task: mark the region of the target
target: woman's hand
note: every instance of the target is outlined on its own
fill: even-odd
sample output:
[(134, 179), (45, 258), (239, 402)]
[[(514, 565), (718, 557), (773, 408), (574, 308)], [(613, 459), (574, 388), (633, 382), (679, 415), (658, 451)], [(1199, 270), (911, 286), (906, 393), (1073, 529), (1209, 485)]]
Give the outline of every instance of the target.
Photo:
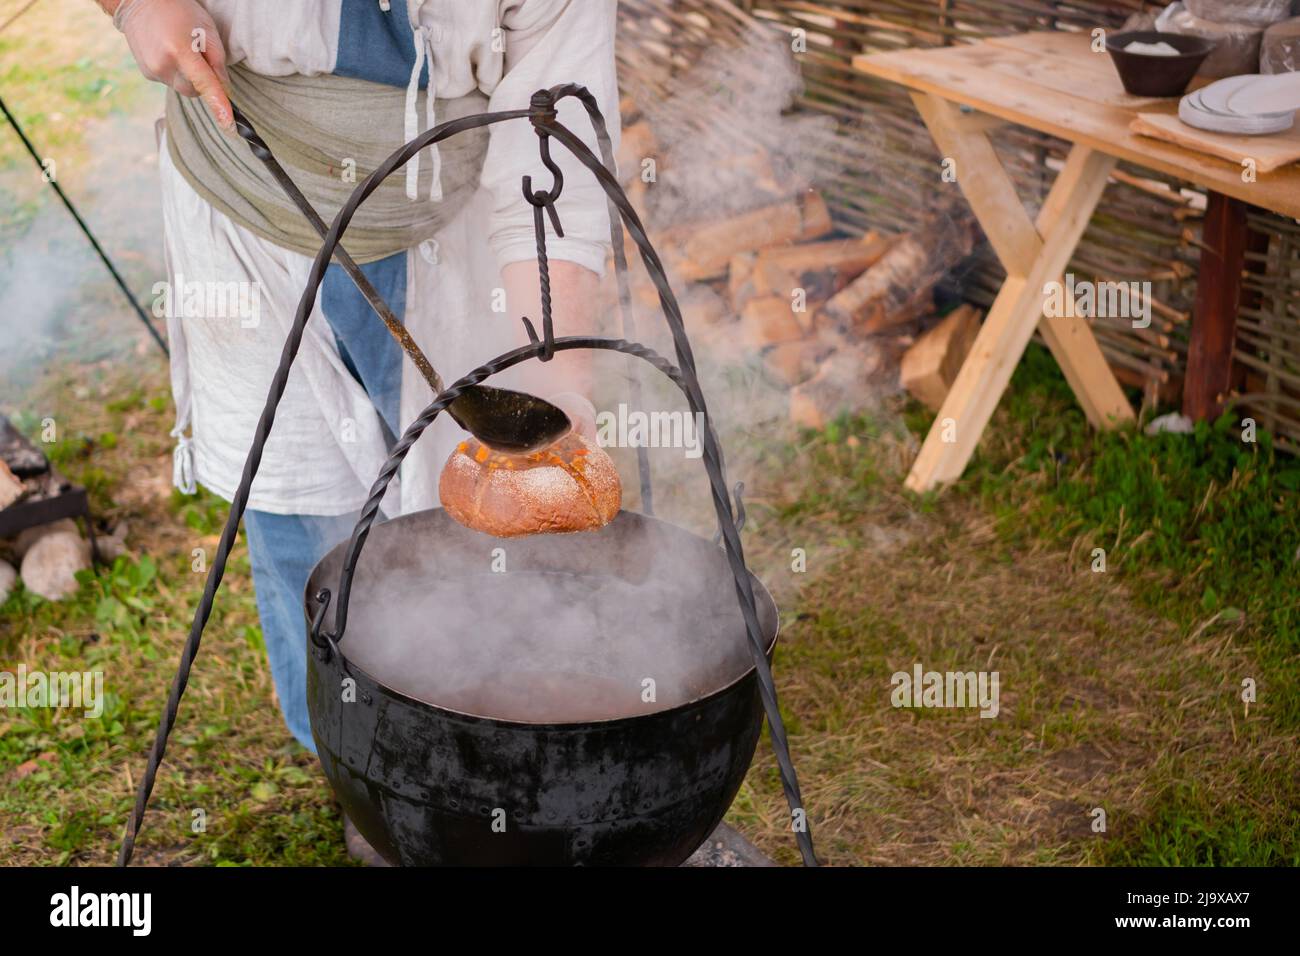
[(234, 133), (233, 115), (226, 89), (229, 82), (225, 67), (226, 54), (215, 23), (207, 11), (194, 0), (121, 0), (114, 11), (114, 24), (125, 36), (132, 53), (145, 78), (165, 84), (184, 96), (201, 97), (219, 127), (227, 132)]
[(566, 413), (575, 432), (594, 443), (597, 435), (596, 417), (597, 413), (593, 403), (584, 396), (572, 391), (567, 391), (551, 395), (546, 399)]

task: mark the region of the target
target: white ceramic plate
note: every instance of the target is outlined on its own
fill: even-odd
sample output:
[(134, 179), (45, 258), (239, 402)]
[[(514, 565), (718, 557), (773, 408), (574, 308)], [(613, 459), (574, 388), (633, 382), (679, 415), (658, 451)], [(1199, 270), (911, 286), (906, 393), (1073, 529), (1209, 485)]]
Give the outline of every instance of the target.
[(1206, 108), (1212, 111), (1227, 114), (1233, 113), (1228, 104), (1230, 97), (1242, 87), (1249, 84), (1254, 78), (1253, 74), (1229, 77), (1216, 81), (1198, 90), (1200, 103)]
[(1285, 74), (1255, 76), (1229, 93), (1226, 101), (1228, 111), (1246, 115), (1265, 115), (1274, 113), (1293, 112), (1300, 108), (1300, 73), (1283, 73)]
[(1206, 106), (1200, 95), (1200, 91), (1195, 91), (1184, 97), (1190, 101), (1191, 106), (1202, 111), (1219, 116), (1231, 117), (1239, 119), (1261, 120), (1278, 120), (1290, 115), (1292, 111), (1284, 111), (1276, 113), (1247, 115), (1237, 113), (1218, 110)]
[(1293, 113), (1269, 117), (1235, 116), (1212, 112), (1194, 103), (1190, 97), (1185, 97), (1179, 104), (1179, 119), (1191, 127), (1213, 132), (1235, 135), (1267, 135), (1285, 131), (1291, 128), (1294, 118)]

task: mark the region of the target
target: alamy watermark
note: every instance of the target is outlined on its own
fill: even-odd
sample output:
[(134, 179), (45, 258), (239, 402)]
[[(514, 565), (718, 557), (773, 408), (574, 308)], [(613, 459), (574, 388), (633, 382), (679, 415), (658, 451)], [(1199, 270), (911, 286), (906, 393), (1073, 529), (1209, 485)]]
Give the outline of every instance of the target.
[(95, 927), (102, 928), (129, 928), (135, 937), (150, 936), (152, 895), (148, 892), (83, 892), (78, 885), (71, 885), (69, 892), (53, 894), (50, 899), (51, 908), (49, 922), (52, 927), (61, 928)]
[(242, 328), (257, 328), (260, 324), (261, 290), (260, 283), (248, 281), (187, 281), (183, 274), (177, 273), (174, 282), (161, 281), (154, 284), (152, 290), (154, 296), (152, 311), (156, 318), (220, 318), (237, 319)]
[(1045, 300), (1043, 310), (1048, 317), (1118, 318), (1131, 320), (1134, 329), (1144, 329), (1150, 326), (1152, 289), (1149, 281), (1135, 281), (1125, 282), (1076, 280), (1075, 275), (1067, 273), (1064, 282), (1051, 281), (1044, 284), (1043, 293)]
[(20, 664), (16, 672), (0, 671), (0, 708), (58, 708), (81, 709), (86, 718), (97, 719), (103, 714), (103, 671), (71, 672), (54, 672), (28, 671), (25, 665)]
[(680, 411), (659, 411), (649, 412), (630, 410), (625, 403), (620, 403), (615, 411), (601, 411), (596, 416), (597, 442), (600, 447), (637, 448), (683, 448), (687, 459), (696, 459), (702, 456), (702, 436), (705, 425), (703, 414)]
[(995, 718), (999, 712), (999, 672), (978, 671), (954, 672), (925, 671), (918, 662), (911, 673), (902, 671), (894, 673), (891, 678), (891, 704), (897, 708), (979, 708), (981, 718)]

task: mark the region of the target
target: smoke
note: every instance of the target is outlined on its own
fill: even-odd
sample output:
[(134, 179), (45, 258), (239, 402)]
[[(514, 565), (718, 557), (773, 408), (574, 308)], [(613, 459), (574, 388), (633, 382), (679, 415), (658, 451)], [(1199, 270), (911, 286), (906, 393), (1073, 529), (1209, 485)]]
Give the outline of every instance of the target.
[[(574, 721), (638, 715), (673, 707), (717, 690), (740, 677), (751, 666), (746, 634), (726, 556), (707, 542), (669, 526), (625, 514), (601, 531), (500, 540), (458, 526), (443, 512), (415, 514), (375, 527), (360, 562), (342, 646), (351, 661), (387, 685), (416, 699), (484, 716), (531, 721)], [(334, 588), (339, 561), (336, 555), (311, 585)], [(769, 639), (776, 623), (766, 604), (759, 615)]]
[(840, 130), (830, 116), (787, 113), (804, 84), (789, 46), (771, 33), (757, 29), (747, 33), (738, 46), (713, 48), (694, 68), (666, 81), (661, 91), (632, 86), (632, 99), (654, 132), (664, 173), (646, 193), (652, 226), (660, 228), (737, 213), (771, 201), (773, 194), (790, 193), (836, 172), (842, 162)]
[[(629, 194), (644, 207), (644, 216), (662, 256), (666, 239), (690, 236), (696, 227), (782, 201), (842, 177), (863, 175), (873, 136), (870, 118), (851, 122), (817, 114), (790, 112), (804, 85), (787, 37), (767, 29), (753, 29), (732, 46), (714, 45), (702, 54), (696, 66), (672, 78), (641, 82), (633, 72), (621, 78), (638, 114), (654, 135), (646, 158), (624, 155), (621, 178), (630, 179)], [(759, 347), (744, 335), (728, 301), (724, 282), (687, 282), (673, 273), (669, 256), (671, 284), (683, 311), (710, 419), (724, 451), (729, 483), (744, 482), (750, 494), (764, 494), (772, 448), (797, 440), (797, 431), (790, 423), (790, 388), (767, 370)], [(676, 449), (652, 448), (650, 454), (655, 514), (710, 538), (716, 529), (710, 485), (701, 462)], [(635, 296), (636, 338), (677, 363), (668, 327), (654, 297), (645, 293), (644, 270), (634, 247), (628, 243), (630, 269), (641, 294)], [(686, 408), (681, 392), (657, 372), (638, 362), (644, 409), (651, 412)], [(594, 360), (603, 375), (596, 399), (597, 409), (614, 410), (629, 399), (627, 380), (617, 357), (601, 356)], [(879, 410), (881, 383), (868, 381), (875, 345), (861, 343), (862, 376), (850, 385), (861, 410)], [(621, 468), (627, 505), (638, 507), (635, 453), (611, 449)], [(754, 569), (781, 589), (790, 582), (788, 559), (781, 567)], [(622, 332), (611, 308), (608, 331)], [(735, 602), (731, 591), (723, 591), (718, 600)]]
[[(24, 150), (0, 176), (0, 311), (0, 400), (21, 405), (23, 394), (51, 363), (67, 361), (87, 363), (123, 357), (139, 346), (146, 334), (90, 245)], [(47, 152), (56, 178), (148, 311), (148, 290), (163, 274), (160, 205), (153, 121), (158, 112), (156, 99), (149, 97), (139, 107), (91, 124), (79, 145)], [(0, 135), (14, 136), (7, 128)]]

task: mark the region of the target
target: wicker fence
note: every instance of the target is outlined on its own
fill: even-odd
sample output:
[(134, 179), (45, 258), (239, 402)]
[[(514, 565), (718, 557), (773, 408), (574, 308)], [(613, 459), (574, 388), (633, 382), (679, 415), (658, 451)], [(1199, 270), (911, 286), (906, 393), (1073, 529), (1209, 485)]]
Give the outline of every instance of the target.
[[(672, 88), (673, 80), (718, 50), (743, 45), (757, 30), (788, 46), (795, 29), (807, 48), (797, 54), (805, 85), (795, 109), (835, 118), (842, 142), (818, 182), (840, 229), (853, 234), (872, 228), (901, 232), (948, 200), (933, 184), (939, 158), (905, 91), (852, 70), (851, 60), (857, 53), (911, 47), (931, 47), (1032, 30), (1115, 28), (1136, 12), (1161, 5), (1132, 0), (736, 0), (621, 0), (619, 59), (626, 83), (642, 95)], [(1184, 365), (1205, 197), (1187, 184), (1121, 163), (1069, 268), (1080, 278), (1152, 282), (1152, 326), (1138, 331), (1125, 321), (1094, 320), (1097, 338), (1120, 379), (1168, 401), (1178, 394)], [(1242, 310), (1238, 360), (1244, 369), (1241, 404), (1293, 449), (1300, 444), (1300, 234), (1294, 223), (1263, 213), (1252, 217), (1252, 227), (1269, 235), (1268, 249), (1247, 284), (1253, 305)], [(994, 142), (1029, 206), (1041, 203), (1066, 154), (1068, 143), (1021, 128), (1003, 127)], [(990, 303), (1004, 275), (987, 246), (960, 270), (963, 295), (980, 304)]]

